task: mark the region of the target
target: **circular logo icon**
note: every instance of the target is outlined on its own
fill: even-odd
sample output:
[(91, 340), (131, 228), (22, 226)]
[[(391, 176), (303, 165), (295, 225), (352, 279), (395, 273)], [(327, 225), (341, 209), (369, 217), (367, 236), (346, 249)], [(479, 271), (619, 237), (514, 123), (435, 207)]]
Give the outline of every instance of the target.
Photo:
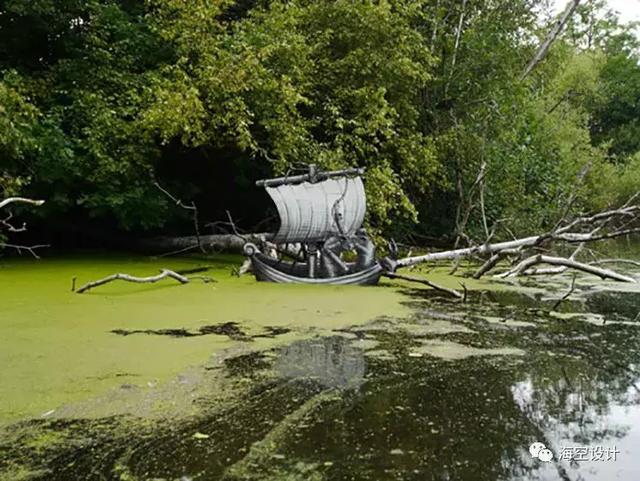
[(530, 453), (533, 458), (537, 458), (543, 462), (550, 462), (553, 458), (553, 454), (551, 450), (547, 449), (544, 443), (539, 442), (535, 442), (530, 445), (529, 450)]
[(539, 451), (538, 455), (538, 459), (543, 462), (550, 462), (553, 458), (553, 454), (550, 449), (544, 448)]

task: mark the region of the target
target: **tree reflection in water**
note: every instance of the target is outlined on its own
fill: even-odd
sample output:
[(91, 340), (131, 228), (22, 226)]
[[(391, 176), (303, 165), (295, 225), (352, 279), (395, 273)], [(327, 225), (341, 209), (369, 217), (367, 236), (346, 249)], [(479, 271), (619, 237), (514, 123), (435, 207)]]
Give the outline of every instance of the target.
[(364, 382), (366, 364), (363, 351), (355, 347), (343, 337), (335, 336), (296, 342), (280, 350), (274, 368), (279, 375), (285, 378), (312, 380), (327, 388), (356, 388)]

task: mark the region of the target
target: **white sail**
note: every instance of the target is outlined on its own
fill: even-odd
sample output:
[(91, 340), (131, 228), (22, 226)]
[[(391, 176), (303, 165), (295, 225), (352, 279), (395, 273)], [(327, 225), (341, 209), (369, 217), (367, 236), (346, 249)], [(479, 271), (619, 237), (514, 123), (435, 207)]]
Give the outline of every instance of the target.
[(334, 235), (352, 235), (362, 226), (366, 209), (366, 198), (363, 184), (360, 177), (329, 178), (316, 183), (305, 182), (296, 184), (285, 184), (274, 187), (265, 187), (276, 205), (281, 221), (280, 228), (272, 241), (279, 244), (301, 242), (306, 243), (321, 242)]

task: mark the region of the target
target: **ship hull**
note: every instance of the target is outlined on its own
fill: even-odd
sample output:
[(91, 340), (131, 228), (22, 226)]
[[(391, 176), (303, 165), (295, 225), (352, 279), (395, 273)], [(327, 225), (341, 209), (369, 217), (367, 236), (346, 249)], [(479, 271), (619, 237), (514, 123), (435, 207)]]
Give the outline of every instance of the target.
[(314, 278), (304, 277), (303, 274), (306, 270), (306, 263), (293, 263), (281, 261), (271, 258), (260, 253), (256, 253), (250, 256), (253, 270), (255, 276), (258, 281), (281, 283), (290, 283), (324, 285), (376, 285), (385, 270), (377, 263), (368, 268), (340, 276), (327, 278)]

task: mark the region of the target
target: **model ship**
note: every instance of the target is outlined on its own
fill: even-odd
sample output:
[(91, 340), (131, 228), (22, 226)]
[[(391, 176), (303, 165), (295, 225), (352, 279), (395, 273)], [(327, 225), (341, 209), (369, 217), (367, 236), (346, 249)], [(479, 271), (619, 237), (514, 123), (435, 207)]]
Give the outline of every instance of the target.
[[(366, 211), (366, 198), (362, 177), (364, 170), (357, 168), (335, 171), (319, 171), (315, 165), (310, 165), (308, 173), (304, 174), (256, 181), (256, 185), (265, 188), (276, 206), (280, 220), (280, 228), (269, 241), (278, 247), (276, 256), (264, 254), (254, 243), (245, 243), (244, 252), (251, 260), (253, 272), (257, 280), (284, 283), (330, 284), (342, 285), (353, 284), (376, 284), (385, 270), (382, 264), (376, 259), (375, 246), (362, 227)], [(349, 256), (353, 257), (350, 263), (344, 259)]]

